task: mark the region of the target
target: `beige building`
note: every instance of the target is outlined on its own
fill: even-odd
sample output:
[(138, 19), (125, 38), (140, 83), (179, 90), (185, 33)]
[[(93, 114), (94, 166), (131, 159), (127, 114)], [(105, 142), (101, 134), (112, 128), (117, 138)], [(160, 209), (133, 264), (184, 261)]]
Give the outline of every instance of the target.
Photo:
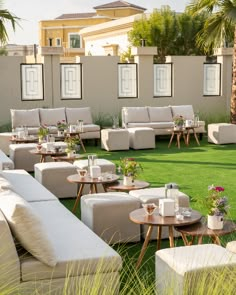
[[(83, 56), (87, 52), (89, 55), (89, 48), (93, 44), (89, 42), (85, 51), (85, 43), (81, 34), (81, 30), (106, 23), (135, 15), (144, 13), (146, 9), (136, 5), (123, 1), (116, 1), (95, 7), (94, 6), (95, 12), (81, 13), (63, 14), (55, 19), (53, 20), (44, 20), (40, 21), (39, 25), (40, 37), (39, 44), (41, 47), (48, 46), (54, 46), (63, 47), (64, 52), (64, 56)], [(84, 31), (84, 38), (88, 39), (89, 32)], [(113, 46), (113, 53), (117, 53), (116, 46)], [(106, 55), (106, 42), (105, 44), (104, 51), (102, 55)], [(107, 27), (109, 31), (109, 25)], [(130, 28), (130, 23), (128, 25)]]

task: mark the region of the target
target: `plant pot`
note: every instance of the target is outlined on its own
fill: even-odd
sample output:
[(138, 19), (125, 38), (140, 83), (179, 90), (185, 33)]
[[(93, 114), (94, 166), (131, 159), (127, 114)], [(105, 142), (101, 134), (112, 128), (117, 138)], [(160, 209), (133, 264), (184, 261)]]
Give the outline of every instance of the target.
[(207, 225), (209, 229), (216, 230), (224, 229), (223, 228), (223, 216), (218, 216), (212, 215), (214, 216), (208, 215), (207, 221)]
[(133, 184), (133, 180), (132, 176), (124, 176), (123, 179), (123, 185), (126, 186), (132, 186)]
[(59, 137), (62, 136), (60, 137), (64, 136), (64, 130), (58, 130), (57, 134)]
[(67, 151), (67, 156), (68, 158), (73, 157), (75, 156), (75, 152), (73, 151), (69, 151), (68, 153)]

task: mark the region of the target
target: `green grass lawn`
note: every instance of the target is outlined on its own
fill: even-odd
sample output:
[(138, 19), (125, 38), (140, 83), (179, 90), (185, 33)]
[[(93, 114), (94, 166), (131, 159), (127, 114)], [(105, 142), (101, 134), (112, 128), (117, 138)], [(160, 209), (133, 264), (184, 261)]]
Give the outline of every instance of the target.
[[(118, 165), (120, 157), (133, 157), (137, 161), (141, 163), (143, 167), (143, 171), (139, 178), (149, 182), (152, 187), (158, 187), (163, 186), (167, 183), (174, 182), (180, 186), (180, 190), (193, 198), (198, 201), (190, 203), (192, 208), (200, 211), (204, 215), (208, 214), (201, 201), (208, 193), (208, 186), (212, 184), (224, 187), (229, 200), (230, 210), (226, 218), (236, 220), (236, 145), (220, 145), (209, 144), (205, 136), (198, 147), (193, 137), (191, 137), (190, 147), (186, 147), (182, 141), (180, 150), (172, 143), (170, 150), (168, 147), (169, 137), (156, 139), (156, 148), (153, 150), (134, 150), (114, 152), (108, 152), (100, 149), (100, 147), (95, 147), (90, 143), (86, 144), (87, 153), (96, 153), (98, 157), (107, 159), (112, 161)], [(150, 243), (144, 258), (143, 263), (137, 273), (130, 265), (135, 265), (138, 256), (143, 242), (134, 244), (116, 245), (113, 247), (120, 252), (126, 266), (126, 260), (129, 265), (122, 282), (129, 282), (129, 286), (133, 291), (137, 287), (136, 293), (123, 292), (126, 294), (142, 294), (140, 285), (146, 290), (145, 294), (153, 294), (153, 289), (148, 290), (149, 282), (153, 282), (155, 277), (154, 268), (155, 262), (154, 257), (156, 249), (156, 240)], [(231, 234), (222, 239), (223, 246), (229, 241), (236, 239), (236, 234)], [(62, 200), (62, 203), (70, 209), (71, 209), (75, 200)], [(175, 240), (176, 246), (183, 245), (181, 238)], [(168, 241), (162, 241), (162, 247), (168, 247)], [(134, 285), (141, 278), (142, 283)], [(204, 242), (209, 242), (206, 238)], [(125, 284), (124, 289), (128, 285)]]

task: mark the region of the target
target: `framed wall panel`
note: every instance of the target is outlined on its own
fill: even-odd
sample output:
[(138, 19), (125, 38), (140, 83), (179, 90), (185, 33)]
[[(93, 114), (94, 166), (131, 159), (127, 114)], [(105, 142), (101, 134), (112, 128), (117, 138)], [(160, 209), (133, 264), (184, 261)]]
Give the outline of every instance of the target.
[(20, 65), (21, 77), (21, 100), (23, 101), (42, 100), (44, 99), (43, 78), (43, 64), (22, 64)]
[(82, 99), (82, 65), (77, 63), (78, 64), (61, 64), (61, 99)]
[(118, 94), (119, 98), (136, 98), (137, 96), (137, 64), (118, 64), (118, 89), (119, 93)]
[(165, 64), (154, 64), (153, 68), (154, 70), (154, 97), (171, 97), (172, 95), (172, 65), (171, 63), (167, 63)]
[(221, 64), (217, 63), (213, 64), (205, 63), (204, 66), (204, 72), (203, 91), (203, 95), (206, 96), (220, 96), (221, 86)]

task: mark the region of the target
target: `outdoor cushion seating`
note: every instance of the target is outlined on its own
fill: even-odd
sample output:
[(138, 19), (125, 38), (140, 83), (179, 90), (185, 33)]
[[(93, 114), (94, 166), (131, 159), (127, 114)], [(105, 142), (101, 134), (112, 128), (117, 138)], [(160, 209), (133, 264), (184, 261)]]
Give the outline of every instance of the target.
[(23, 169), (27, 171), (34, 171), (34, 164), (38, 163), (40, 161), (40, 157), (39, 155), (35, 155), (30, 153), (30, 150), (35, 149), (37, 145), (36, 143), (24, 143), (20, 144), (10, 144), (9, 149), (10, 153), (9, 157), (14, 163), (15, 170), (16, 169)]
[(140, 241), (140, 226), (134, 223), (129, 220), (129, 213), (134, 210), (139, 208), (140, 205), (138, 200), (130, 196), (126, 193), (114, 192), (110, 192), (106, 193), (102, 193), (83, 195), (81, 198), (81, 220), (91, 229), (99, 236), (108, 243), (112, 244), (114, 243), (127, 242), (131, 242)]
[(155, 148), (155, 134), (153, 129), (148, 127), (138, 127), (134, 128), (128, 128), (129, 136), (129, 146), (134, 149), (151, 149)]
[(171, 248), (169, 249), (164, 249), (157, 251), (155, 255), (156, 281), (156, 289), (159, 294), (198, 294), (198, 290), (204, 291), (205, 294), (210, 294), (216, 287), (222, 288), (221, 283), (217, 286), (217, 282), (221, 282), (222, 274), (226, 276), (224, 282), (227, 286), (227, 294), (233, 294), (236, 287), (235, 276), (230, 281), (230, 277), (224, 271), (235, 274), (236, 268), (236, 254), (218, 245), (212, 244), (204, 244), (202, 245), (197, 245)]
[[(173, 126), (173, 118), (177, 115), (182, 115), (185, 119), (190, 120), (194, 120), (194, 113), (192, 105), (181, 105), (179, 106), (173, 106), (153, 107), (149, 106), (139, 107), (123, 107), (121, 112), (122, 120), (122, 126), (126, 128), (139, 127), (149, 127), (154, 129), (155, 135), (163, 135), (170, 134)], [(199, 121), (199, 127), (195, 128), (196, 133), (205, 133), (205, 121)]]
[(208, 127), (208, 141), (209, 143), (220, 144), (225, 144), (236, 143), (236, 126), (235, 124), (223, 123), (215, 123), (213, 124), (209, 124)]
[[(15, 294), (64, 294), (66, 289), (67, 294), (82, 294), (82, 290), (86, 290), (87, 294), (92, 294), (93, 282), (96, 281), (96, 286), (100, 282), (99, 290), (105, 294), (111, 294), (104, 291), (109, 290), (117, 290), (119, 283), (119, 271), (121, 267), (121, 257), (107, 244), (94, 233), (59, 202), (57, 198), (24, 170), (8, 170), (2, 172), (2, 176), (6, 178), (13, 187), (14, 192), (8, 188), (0, 192), (0, 230), (1, 234), (0, 253), (0, 267), (5, 270), (1, 273), (0, 280), (0, 291), (3, 286), (9, 286), (12, 291), (13, 289)], [(49, 266), (39, 260), (34, 256), (20, 247), (21, 239), (19, 236), (17, 248), (15, 243), (16, 241), (10, 230), (11, 225), (10, 220), (16, 216), (11, 213), (7, 200), (12, 204), (11, 210), (18, 210), (18, 205), (14, 206), (19, 201), (20, 205), (19, 209), (24, 211), (28, 209), (33, 218), (38, 218), (43, 229), (42, 236), (45, 232), (45, 237), (40, 238), (40, 240), (28, 240), (27, 245), (33, 245), (36, 241), (39, 247), (41, 242), (46, 236), (51, 245), (53, 253), (50, 259), (55, 259), (56, 263), (55, 267)], [(35, 227), (35, 234), (37, 234), (36, 226), (40, 225), (38, 223), (30, 225)], [(43, 243), (43, 247), (47, 247), (49, 243)], [(24, 222), (23, 216), (20, 222)], [(21, 252), (16, 252), (18, 248)], [(49, 262), (48, 257), (45, 262)], [(24, 228), (27, 228), (26, 223)]]
[(67, 176), (78, 173), (76, 167), (70, 163), (61, 161), (62, 162), (54, 162), (38, 163), (34, 165), (34, 178), (38, 181), (57, 197), (60, 198), (76, 197), (77, 193), (77, 184), (72, 184), (67, 181)]
[(109, 151), (124, 150), (128, 150), (129, 148), (129, 132), (125, 129), (105, 129), (101, 130), (101, 148), (106, 150)]
[(14, 163), (1, 149), (0, 151), (0, 170), (10, 169), (14, 169)]

